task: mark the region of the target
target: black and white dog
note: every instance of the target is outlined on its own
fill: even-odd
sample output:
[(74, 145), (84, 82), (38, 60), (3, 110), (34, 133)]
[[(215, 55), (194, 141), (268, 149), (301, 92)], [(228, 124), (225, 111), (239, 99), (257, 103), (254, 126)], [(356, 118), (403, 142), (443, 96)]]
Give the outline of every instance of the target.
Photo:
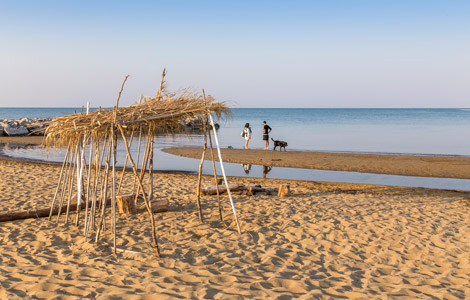
[(287, 145), (288, 147), (288, 143), (284, 141), (276, 140), (275, 140), (271, 138), (274, 144), (274, 146), (273, 150), (275, 151), (277, 146), (278, 148), (279, 146), (279, 148), (281, 152), (283, 147), (285, 152), (286, 150)]

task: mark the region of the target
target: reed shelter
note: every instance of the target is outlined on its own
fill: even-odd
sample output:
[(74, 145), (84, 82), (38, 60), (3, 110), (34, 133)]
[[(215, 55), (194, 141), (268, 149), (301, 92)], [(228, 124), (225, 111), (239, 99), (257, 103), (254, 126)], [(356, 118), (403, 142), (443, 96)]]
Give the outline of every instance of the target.
[[(112, 231), (114, 249), (116, 253), (116, 200), (121, 191), (124, 176), (132, 176), (134, 184), (132, 189), (135, 202), (143, 201), (147, 211), (152, 230), (153, 249), (159, 257), (160, 253), (157, 240), (154, 213), (152, 206), (155, 191), (153, 173), (154, 147), (154, 137), (157, 132), (167, 134), (188, 131), (184, 125), (187, 120), (200, 124), (204, 133), (203, 155), (200, 163), (196, 198), (200, 221), (204, 221), (200, 203), (200, 190), (203, 159), (209, 142), (215, 179), (217, 180), (211, 134), (214, 134), (220, 161), (222, 163), (216, 132), (212, 115), (220, 119), (230, 114), (230, 110), (225, 102), (219, 102), (210, 96), (206, 96), (203, 89), (201, 94), (188, 88), (171, 93), (165, 90), (165, 69), (157, 94), (153, 97), (141, 97), (135, 104), (125, 107), (119, 107), (119, 100), (128, 76), (123, 81), (115, 106), (107, 110), (100, 109), (92, 112), (88, 110), (54, 119), (45, 131), (44, 148), (48, 150), (58, 147), (66, 149), (65, 155), (54, 196), (51, 202), (49, 219), (56, 215), (58, 223), (61, 215), (65, 213), (65, 223), (69, 223), (69, 216), (73, 206), (76, 205), (75, 225), (83, 225), (83, 233), (87, 239), (94, 234), (94, 241), (98, 242), (108, 220)], [(116, 170), (117, 156), (117, 147), (121, 142), (124, 146), (126, 155), (121, 174)], [(232, 197), (228, 192), (238, 231), (241, 231)], [(138, 141), (137, 156), (130, 151), (133, 142)], [(222, 212), (220, 195), (218, 195), (219, 216), (222, 221)], [(126, 167), (129, 162), (132, 172), (126, 172)], [(221, 163), (226, 186), (229, 186)]]

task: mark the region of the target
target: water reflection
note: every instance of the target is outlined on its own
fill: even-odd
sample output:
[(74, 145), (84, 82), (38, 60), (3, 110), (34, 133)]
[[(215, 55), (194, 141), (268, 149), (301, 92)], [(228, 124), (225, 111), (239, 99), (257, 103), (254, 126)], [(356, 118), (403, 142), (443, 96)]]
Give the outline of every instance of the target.
[(242, 166), (244, 170), (247, 175), (250, 173), (251, 167), (253, 165), (244, 163), (243, 165), (242, 163)]
[[(246, 175), (249, 175), (250, 172), (252, 167), (252, 164), (244, 163), (242, 164), (241, 165)], [(266, 178), (266, 175), (272, 170), (272, 166), (267, 166), (263, 165), (262, 168), (262, 177), (265, 178)]]
[(266, 175), (271, 171), (272, 167), (273, 166), (263, 166), (263, 178), (266, 178)]

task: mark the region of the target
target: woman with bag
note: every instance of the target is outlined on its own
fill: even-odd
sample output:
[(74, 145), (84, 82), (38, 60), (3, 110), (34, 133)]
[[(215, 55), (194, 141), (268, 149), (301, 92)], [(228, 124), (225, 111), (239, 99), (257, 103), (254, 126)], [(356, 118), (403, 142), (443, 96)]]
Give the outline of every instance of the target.
[(243, 129), (241, 133), (241, 136), (245, 138), (245, 149), (248, 149), (248, 145), (250, 138), (251, 140), (251, 135), (252, 131), (250, 125), (249, 127), (249, 123), (246, 123), (244, 128)]

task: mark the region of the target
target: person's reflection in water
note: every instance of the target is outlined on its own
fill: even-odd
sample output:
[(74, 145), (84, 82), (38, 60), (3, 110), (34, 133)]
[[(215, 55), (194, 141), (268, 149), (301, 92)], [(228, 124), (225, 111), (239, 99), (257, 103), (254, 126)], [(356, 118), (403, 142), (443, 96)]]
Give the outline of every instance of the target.
[(266, 178), (266, 175), (271, 171), (272, 167), (270, 166), (263, 166), (263, 178)]
[(242, 164), (244, 170), (246, 174), (250, 174), (249, 173), (251, 169), (251, 164)]

